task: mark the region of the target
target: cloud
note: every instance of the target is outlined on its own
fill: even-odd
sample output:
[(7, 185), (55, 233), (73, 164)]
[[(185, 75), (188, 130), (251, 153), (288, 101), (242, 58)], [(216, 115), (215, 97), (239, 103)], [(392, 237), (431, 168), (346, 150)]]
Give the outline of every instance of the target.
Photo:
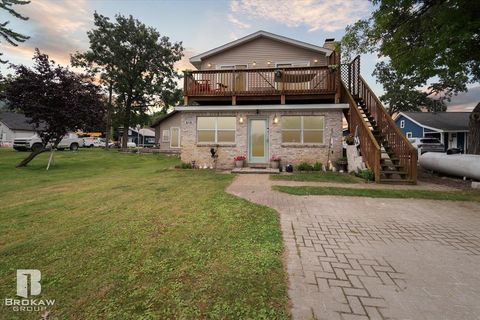
[(228, 20), (236, 27), (240, 29), (247, 29), (251, 27), (251, 25), (247, 24), (242, 22), (236, 18), (231, 14), (228, 14)]
[(452, 97), (451, 101), (447, 103), (448, 111), (461, 111), (465, 112), (472, 111), (479, 102), (480, 104), (480, 86), (476, 86), (474, 87), (470, 87), (467, 92), (462, 92), (457, 95)]
[(354, 23), (359, 19), (369, 13), (370, 6), (368, 2), (363, 0), (348, 1), (342, 0), (277, 0), (273, 1), (269, 0), (232, 0), (230, 6), (232, 17), (235, 22), (230, 21), (236, 25), (249, 25), (240, 21), (240, 17), (245, 20), (253, 18), (257, 18), (274, 21), (292, 27), (306, 26), (310, 32), (320, 30), (328, 32), (344, 29), (346, 25)]
[(22, 58), (33, 58), (33, 53), (35, 48), (39, 48), (41, 52), (47, 54), (58, 63), (64, 64), (68, 64), (70, 59), (70, 54), (78, 50), (85, 50), (88, 46), (88, 41), (86, 33), (93, 25), (93, 13), (85, 0), (64, 0), (60, 1), (50, 0), (45, 0), (41, 1), (32, 1), (30, 4), (16, 8), (20, 13), (30, 18), (21, 25), (27, 26), (31, 31), (24, 32), (31, 38), (17, 47), (2, 45), (2, 51), (5, 52), (5, 58), (10, 59), (18, 56)]

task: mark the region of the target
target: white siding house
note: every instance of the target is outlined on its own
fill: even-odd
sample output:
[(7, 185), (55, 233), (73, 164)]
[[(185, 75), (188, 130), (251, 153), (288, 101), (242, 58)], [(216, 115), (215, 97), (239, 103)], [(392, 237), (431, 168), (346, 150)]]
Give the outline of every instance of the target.
[(0, 147), (8, 147), (12, 146), (14, 139), (19, 138), (27, 138), (32, 136), (36, 134), (34, 126), (28, 122), (29, 119), (22, 114), (15, 113), (11, 112), (2, 112), (0, 115)]

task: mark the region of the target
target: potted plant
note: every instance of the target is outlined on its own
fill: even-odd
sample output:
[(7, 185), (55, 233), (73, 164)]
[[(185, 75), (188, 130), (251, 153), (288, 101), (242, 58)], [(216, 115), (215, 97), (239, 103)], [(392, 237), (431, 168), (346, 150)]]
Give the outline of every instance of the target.
[(281, 157), (276, 155), (272, 155), (272, 157), (270, 159), (270, 164), (271, 168), (276, 169), (278, 169), (280, 165)]
[(235, 165), (238, 168), (242, 168), (245, 160), (246, 160), (246, 157), (242, 155), (239, 155), (234, 157)]
[(345, 136), (345, 141), (347, 145), (353, 145), (355, 144), (355, 140), (353, 135), (351, 134), (349, 135), (346, 137)]

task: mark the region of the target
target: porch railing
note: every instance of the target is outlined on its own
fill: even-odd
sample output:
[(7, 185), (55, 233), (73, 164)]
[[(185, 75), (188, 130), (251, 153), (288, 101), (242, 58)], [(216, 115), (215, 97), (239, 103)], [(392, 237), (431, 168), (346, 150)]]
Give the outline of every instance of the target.
[(184, 94), (187, 96), (239, 96), (246, 95), (261, 96), (291, 94), (331, 94), (336, 92), (336, 71), (326, 66), (316, 66), (314, 67), (270, 68), (261, 69), (213, 70), (206, 70), (185, 72), (184, 83)]

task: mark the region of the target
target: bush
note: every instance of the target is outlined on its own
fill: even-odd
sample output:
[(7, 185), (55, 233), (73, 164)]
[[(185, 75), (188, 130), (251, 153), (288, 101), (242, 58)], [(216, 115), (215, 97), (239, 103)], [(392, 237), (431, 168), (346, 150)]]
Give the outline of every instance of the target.
[(316, 162), (313, 166), (313, 171), (322, 171), (323, 167), (323, 164), (320, 162)]
[(371, 169), (366, 169), (362, 170), (358, 169), (359, 170), (355, 173), (355, 177), (356, 176), (368, 181), (373, 181), (375, 180), (374, 173)]
[(192, 169), (192, 164), (190, 163), (183, 163), (179, 165), (176, 165), (175, 168), (177, 169)]
[(313, 171), (314, 169), (315, 168), (311, 165), (305, 162), (298, 164), (296, 168), (299, 171)]

